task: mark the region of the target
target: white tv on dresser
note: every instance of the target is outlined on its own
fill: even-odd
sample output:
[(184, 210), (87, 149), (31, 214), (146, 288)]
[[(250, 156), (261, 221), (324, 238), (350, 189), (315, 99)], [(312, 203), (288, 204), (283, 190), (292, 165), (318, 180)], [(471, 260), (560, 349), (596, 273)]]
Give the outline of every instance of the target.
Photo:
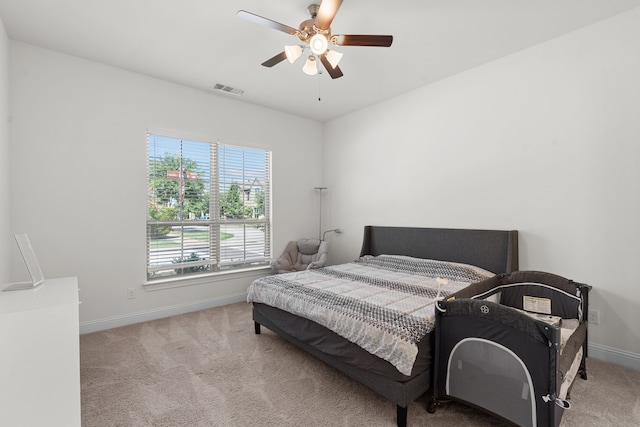
[(11, 292), (0, 292), (0, 426), (25, 427), (72, 427), (81, 426), (79, 351), (79, 305), (77, 277), (55, 279), (47, 279), (39, 287)]

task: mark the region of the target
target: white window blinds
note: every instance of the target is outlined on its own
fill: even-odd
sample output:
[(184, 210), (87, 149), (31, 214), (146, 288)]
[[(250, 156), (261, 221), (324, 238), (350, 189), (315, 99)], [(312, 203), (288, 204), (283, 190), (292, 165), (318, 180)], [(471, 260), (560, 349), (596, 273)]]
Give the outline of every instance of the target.
[(268, 264), (271, 256), (270, 243), (270, 152), (218, 143), (192, 141), (157, 135), (148, 134), (148, 163), (147, 272), (148, 280), (176, 276), (214, 273), (221, 270), (235, 269)]

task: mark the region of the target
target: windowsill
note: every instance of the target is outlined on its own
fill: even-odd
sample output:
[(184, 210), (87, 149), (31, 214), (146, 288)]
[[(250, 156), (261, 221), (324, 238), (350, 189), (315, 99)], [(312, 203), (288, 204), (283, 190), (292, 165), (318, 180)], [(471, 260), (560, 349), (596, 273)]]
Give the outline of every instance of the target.
[(235, 270), (198, 275), (197, 277), (187, 277), (159, 279), (143, 283), (143, 288), (147, 291), (153, 291), (176, 288), (186, 286), (199, 285), (226, 280), (239, 278), (254, 277), (256, 278), (265, 276), (265, 274), (271, 270), (270, 266), (262, 266), (239, 270)]

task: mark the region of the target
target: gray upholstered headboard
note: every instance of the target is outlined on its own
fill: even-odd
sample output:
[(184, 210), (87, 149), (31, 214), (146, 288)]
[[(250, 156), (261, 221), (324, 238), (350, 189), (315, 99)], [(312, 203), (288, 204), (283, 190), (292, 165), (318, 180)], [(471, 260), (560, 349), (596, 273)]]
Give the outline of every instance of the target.
[(518, 271), (518, 231), (450, 229), (378, 226), (365, 226), (363, 243), (360, 255), (404, 255), (419, 258), (431, 259), (469, 264), (477, 266), (497, 274)]

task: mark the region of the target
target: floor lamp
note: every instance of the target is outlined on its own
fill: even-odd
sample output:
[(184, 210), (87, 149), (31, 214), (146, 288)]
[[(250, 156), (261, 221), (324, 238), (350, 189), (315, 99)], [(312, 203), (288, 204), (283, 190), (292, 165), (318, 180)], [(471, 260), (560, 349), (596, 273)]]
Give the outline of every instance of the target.
[(319, 239), (322, 240), (322, 191), (327, 189), (327, 187), (313, 187), (317, 190), (319, 190)]

